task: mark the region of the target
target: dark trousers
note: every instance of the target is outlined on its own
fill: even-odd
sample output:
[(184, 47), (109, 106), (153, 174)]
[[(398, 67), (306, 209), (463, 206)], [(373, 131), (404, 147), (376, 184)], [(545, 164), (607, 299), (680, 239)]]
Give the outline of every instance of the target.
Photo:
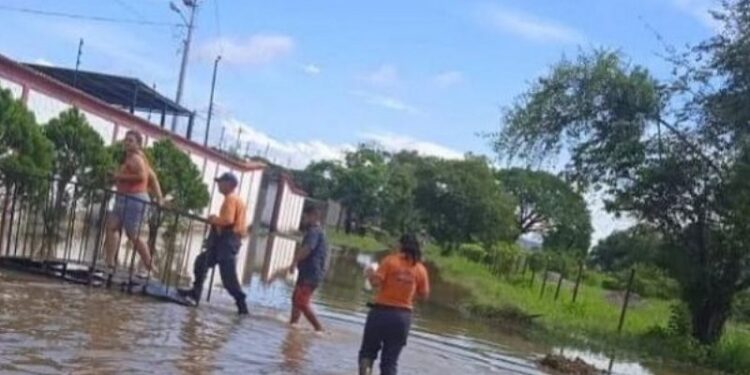
[(245, 301), (246, 296), (241, 287), (236, 271), (236, 254), (238, 250), (240, 241), (239, 238), (233, 238), (231, 233), (217, 236), (212, 232), (209, 238), (207, 248), (204, 252), (197, 256), (194, 265), (194, 279), (193, 291), (198, 298), (201, 296), (203, 286), (208, 270), (214, 266), (218, 265), (223, 286), (236, 301)]
[(367, 317), (362, 343), (359, 355), (359, 360), (368, 359), (374, 361), (378, 356), (378, 352), (382, 351), (381, 356), (380, 367), (382, 375), (393, 375), (397, 374), (397, 367), (399, 355), (406, 344), (411, 324), (411, 318), (412, 314), (410, 310), (378, 306), (374, 306), (369, 313)]

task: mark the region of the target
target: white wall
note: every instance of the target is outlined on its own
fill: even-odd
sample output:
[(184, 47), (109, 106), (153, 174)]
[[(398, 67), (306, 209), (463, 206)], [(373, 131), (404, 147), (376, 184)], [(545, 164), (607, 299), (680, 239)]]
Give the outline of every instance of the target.
[(281, 270), (289, 267), (293, 260), (296, 249), (296, 241), (278, 236), (274, 236), (269, 240), (271, 245), (270, 250), (270, 256), (266, 258), (268, 260), (268, 264), (263, 267), (266, 274), (262, 275), (266, 280), (274, 275)]
[(30, 90), (27, 105), (34, 113), (38, 124), (46, 124), (51, 119), (57, 116), (62, 112), (73, 107), (57, 99), (38, 92), (36, 91)]
[(0, 77), (0, 88), (10, 90), (11, 93), (14, 99), (20, 99), (22, 95), (22, 86), (12, 81), (4, 79)]
[(106, 145), (111, 144), (114, 137), (115, 124), (100, 117), (85, 111), (82, 111), (82, 113), (85, 117), (92, 128), (99, 133), (103, 140)]
[(272, 220), (276, 202), (276, 197), (278, 193), (279, 186), (277, 182), (269, 182), (266, 192), (266, 196), (263, 198), (265, 203), (264, 209), (261, 216), (261, 222), (262, 224), (270, 226)]

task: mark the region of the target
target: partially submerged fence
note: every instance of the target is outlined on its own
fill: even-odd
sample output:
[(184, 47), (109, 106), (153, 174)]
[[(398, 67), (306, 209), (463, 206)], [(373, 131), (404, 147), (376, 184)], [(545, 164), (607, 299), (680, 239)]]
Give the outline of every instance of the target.
[[(39, 177), (22, 174), (5, 174), (0, 184), (0, 265), (54, 277), (77, 283), (108, 288), (116, 287), (128, 292), (138, 292), (176, 302), (182, 302), (174, 293), (175, 288), (186, 284), (190, 279), (194, 259), (201, 251), (204, 239), (210, 228), (206, 220), (190, 213), (146, 202), (146, 212), (137, 229), (137, 236), (147, 243), (152, 255), (155, 272), (141, 275), (145, 269), (125, 235), (117, 235), (114, 267), (106, 267), (104, 245), (107, 219), (118, 196), (117, 192), (72, 181), (63, 181), (57, 178)], [(214, 275), (212, 270), (211, 281), (213, 286)], [(208, 299), (212, 288), (208, 288)]]

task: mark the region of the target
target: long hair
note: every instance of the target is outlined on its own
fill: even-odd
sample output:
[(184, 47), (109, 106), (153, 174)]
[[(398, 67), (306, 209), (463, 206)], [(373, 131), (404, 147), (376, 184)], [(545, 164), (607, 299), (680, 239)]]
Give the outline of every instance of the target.
[(422, 258), (422, 252), (420, 243), (416, 236), (412, 234), (403, 234), (399, 241), (400, 245), (400, 251), (415, 264), (421, 262)]

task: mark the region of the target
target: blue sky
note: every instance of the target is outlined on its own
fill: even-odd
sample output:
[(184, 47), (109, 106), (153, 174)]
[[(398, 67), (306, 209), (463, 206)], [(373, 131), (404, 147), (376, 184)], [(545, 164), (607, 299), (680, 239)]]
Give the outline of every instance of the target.
[[(391, 149), (412, 148), (428, 153), (456, 158), (466, 152), (492, 154), (486, 142), (476, 134), (499, 129), (500, 111), (533, 80), (564, 55), (573, 56), (580, 48), (613, 47), (662, 76), (669, 70), (656, 53), (663, 50), (653, 31), (657, 30), (667, 42), (678, 46), (699, 41), (716, 30), (706, 10), (715, 5), (711, 0), (543, 0), (505, 1), (442, 0), (376, 1), (327, 0), (312, 1), (201, 0), (185, 95), (187, 105), (205, 114), (214, 55), (222, 53), (217, 93), (218, 106), (214, 140), (221, 124), (251, 143), (254, 152), (270, 145), (271, 156), (281, 163), (301, 166), (311, 159), (336, 157), (341, 150), (371, 139)], [(0, 9), (0, 23), (5, 31), (0, 37), (0, 53), (19, 60), (43, 62), (61, 66), (74, 66), (78, 38), (85, 38), (82, 69), (135, 76), (173, 97), (175, 92), (182, 29), (168, 26), (153, 27), (97, 22), (22, 14)], [(0, 0), (0, 6), (29, 8), (108, 17), (178, 23), (180, 17), (169, 9), (169, 0)], [(199, 119), (196, 132), (203, 132), (203, 120)]]

